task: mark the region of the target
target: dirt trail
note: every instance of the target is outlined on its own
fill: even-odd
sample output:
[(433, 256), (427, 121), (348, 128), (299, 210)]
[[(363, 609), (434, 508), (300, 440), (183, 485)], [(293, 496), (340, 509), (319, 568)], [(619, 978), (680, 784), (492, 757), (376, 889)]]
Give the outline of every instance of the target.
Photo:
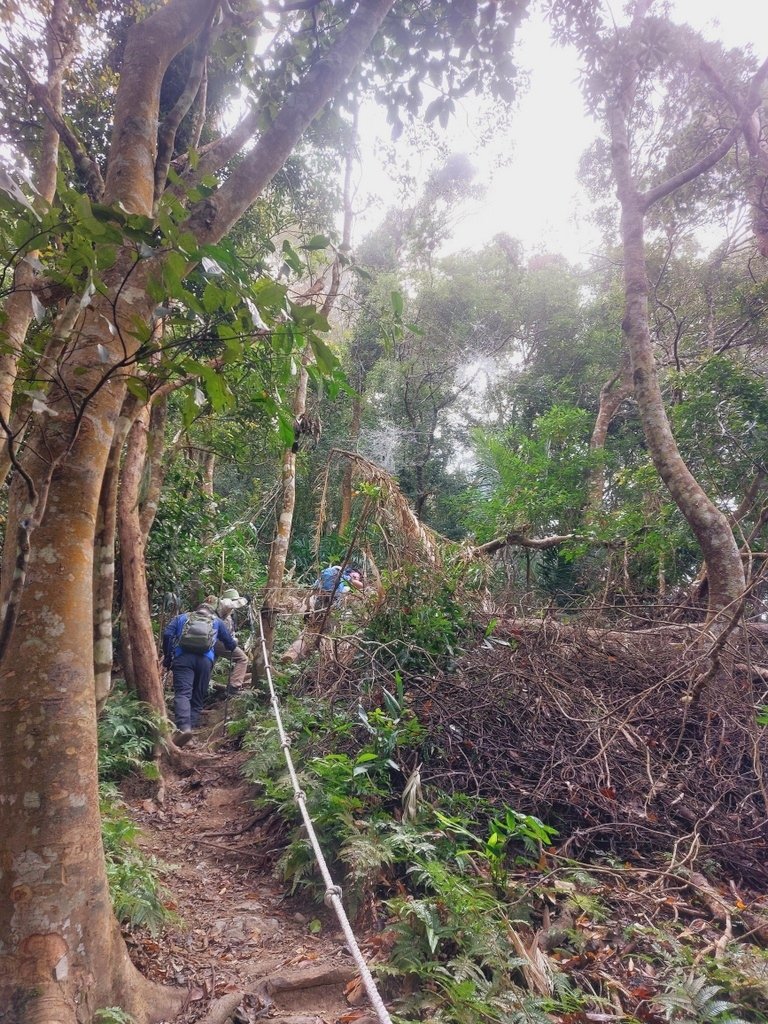
[(194, 744), (194, 767), (184, 776), (167, 778), (165, 805), (161, 808), (139, 791), (125, 798), (143, 834), (142, 847), (171, 868), (164, 880), (180, 924), (168, 928), (158, 940), (140, 933), (128, 937), (132, 955), (144, 973), (161, 983), (183, 985), (189, 994), (184, 1014), (178, 1019), (186, 1024), (232, 1020), (238, 1024), (267, 1019), (294, 1024), (375, 1024), (356, 979), (356, 970), (334, 915), (322, 907), (291, 898), (265, 862), (269, 839), (253, 821), (253, 789), (243, 782), (241, 768), (246, 756), (221, 739), (222, 706), (212, 708)]

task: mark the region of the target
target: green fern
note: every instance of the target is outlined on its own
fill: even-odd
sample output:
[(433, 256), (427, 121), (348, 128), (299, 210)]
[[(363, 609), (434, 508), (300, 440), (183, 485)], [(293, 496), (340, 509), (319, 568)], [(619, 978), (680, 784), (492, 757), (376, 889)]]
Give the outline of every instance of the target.
[(162, 733), (165, 726), (159, 715), (148, 705), (141, 702), (121, 687), (117, 687), (110, 696), (98, 722), (99, 766), (99, 776), (102, 781), (115, 781), (139, 769), (149, 776), (152, 770), (151, 761), (157, 739)]
[(139, 829), (126, 813), (114, 787), (102, 786), (101, 793), (102, 838), (105, 853), (107, 876), (114, 910), (118, 920), (131, 926), (147, 928), (154, 935), (175, 918), (165, 905), (165, 893), (159, 877), (163, 869), (156, 859), (144, 853), (137, 844)]
[(135, 1018), (130, 1014), (119, 1007), (113, 1006), (111, 1007), (106, 1007), (96, 1011), (93, 1020), (93, 1024), (135, 1024)]
[(721, 990), (719, 986), (710, 984), (705, 976), (697, 976), (692, 974), (682, 980), (678, 980), (664, 993), (657, 997), (657, 1002), (663, 1007), (668, 1020), (680, 1024), (748, 1024), (745, 1020), (731, 1012), (738, 1008), (730, 1001), (720, 998)]

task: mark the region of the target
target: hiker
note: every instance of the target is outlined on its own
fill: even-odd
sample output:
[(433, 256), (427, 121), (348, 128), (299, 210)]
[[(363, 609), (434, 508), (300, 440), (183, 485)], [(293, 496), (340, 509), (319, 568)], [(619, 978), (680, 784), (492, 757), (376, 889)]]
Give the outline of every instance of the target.
[(322, 570), (319, 576), (312, 585), (315, 596), (314, 607), (320, 607), (327, 606), (333, 594), (332, 603), (336, 604), (340, 597), (352, 590), (363, 591), (363, 582), (359, 571), (355, 565), (348, 565), (342, 573), (341, 565), (331, 565)]
[(173, 739), (177, 746), (184, 746), (193, 736), (192, 730), (199, 725), (215, 657), (214, 649), (218, 641), (222, 643), (224, 650), (232, 652), (236, 649), (237, 643), (224, 622), (216, 614), (216, 597), (210, 596), (193, 611), (176, 615), (163, 630), (163, 667), (172, 669), (174, 692), (174, 716), (177, 729)]
[[(218, 615), (230, 632), (237, 645), (229, 655), (231, 659), (231, 669), (228, 684), (228, 695), (234, 694), (241, 691), (245, 683), (248, 667), (248, 658), (245, 652), (238, 642), (235, 633), (234, 611), (247, 606), (249, 600), (245, 597), (241, 597), (235, 588), (231, 588), (224, 591), (219, 601), (218, 608)], [(217, 640), (214, 650), (214, 654), (217, 659), (227, 653), (227, 648), (221, 640)]]

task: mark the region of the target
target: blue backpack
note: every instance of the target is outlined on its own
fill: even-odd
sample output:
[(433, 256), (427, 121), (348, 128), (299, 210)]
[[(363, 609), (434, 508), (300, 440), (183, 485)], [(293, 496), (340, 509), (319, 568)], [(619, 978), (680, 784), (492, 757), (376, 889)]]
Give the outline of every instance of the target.
[(329, 593), (333, 591), (339, 576), (340, 566), (331, 566), (322, 570), (320, 576), (320, 589), (325, 592)]

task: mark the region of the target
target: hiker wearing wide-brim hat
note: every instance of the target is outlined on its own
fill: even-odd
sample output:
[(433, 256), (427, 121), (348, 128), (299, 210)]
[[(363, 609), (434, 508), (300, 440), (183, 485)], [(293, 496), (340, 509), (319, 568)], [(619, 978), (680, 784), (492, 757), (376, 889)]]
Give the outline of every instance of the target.
[[(248, 604), (248, 599), (240, 596), (239, 592), (234, 588), (229, 588), (221, 594), (218, 606), (218, 615), (225, 622), (231, 633), (235, 635), (234, 611), (244, 607)], [(243, 687), (246, 679), (248, 667), (248, 657), (239, 643), (230, 654), (232, 664), (228, 687), (231, 692), (239, 692)], [(217, 657), (228, 653), (224, 647), (219, 650), (217, 645), (215, 652)]]

